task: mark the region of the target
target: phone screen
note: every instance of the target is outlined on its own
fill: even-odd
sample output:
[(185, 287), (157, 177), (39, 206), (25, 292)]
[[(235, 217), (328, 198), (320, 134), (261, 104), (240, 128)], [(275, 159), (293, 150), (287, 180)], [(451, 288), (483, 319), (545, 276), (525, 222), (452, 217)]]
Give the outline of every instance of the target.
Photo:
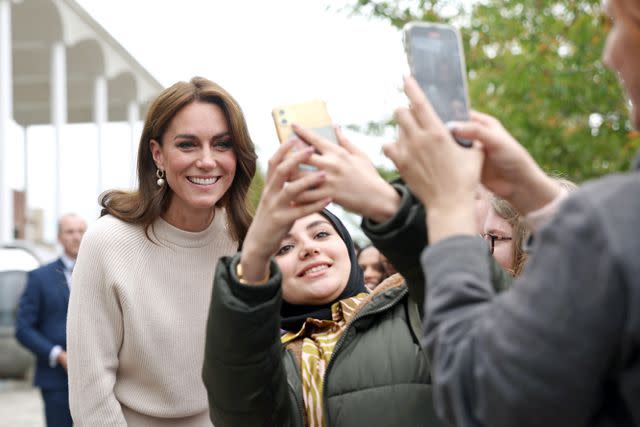
[(416, 25), (407, 30), (406, 36), (407, 48), (412, 74), (416, 79), (443, 122), (455, 120), (463, 121), (468, 120), (468, 113), (469, 107), (466, 89), (461, 47), (457, 33), (449, 27), (440, 26)]

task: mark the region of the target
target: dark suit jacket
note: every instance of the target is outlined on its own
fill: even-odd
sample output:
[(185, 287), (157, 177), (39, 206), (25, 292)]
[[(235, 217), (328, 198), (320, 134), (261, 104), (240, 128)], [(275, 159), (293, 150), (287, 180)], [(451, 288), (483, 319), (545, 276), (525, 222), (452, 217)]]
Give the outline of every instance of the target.
[(68, 380), (66, 371), (59, 365), (52, 369), (49, 364), (49, 356), (52, 349), (55, 345), (60, 345), (66, 352), (66, 322), (69, 299), (69, 289), (64, 272), (64, 263), (59, 259), (51, 263), (29, 272), (27, 284), (19, 304), (16, 322), (16, 337), (19, 342), (34, 353), (37, 359), (34, 384), (43, 389), (68, 389)]

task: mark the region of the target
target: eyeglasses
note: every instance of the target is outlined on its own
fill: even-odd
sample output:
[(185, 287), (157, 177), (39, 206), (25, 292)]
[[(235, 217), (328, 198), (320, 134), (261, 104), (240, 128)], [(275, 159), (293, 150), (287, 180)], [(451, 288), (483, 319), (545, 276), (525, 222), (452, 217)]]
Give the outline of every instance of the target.
[(487, 233), (481, 235), (484, 240), (488, 243), (490, 249), (490, 253), (493, 254), (494, 252), (496, 241), (500, 242), (513, 240), (512, 239), (512, 237), (504, 236), (499, 236)]

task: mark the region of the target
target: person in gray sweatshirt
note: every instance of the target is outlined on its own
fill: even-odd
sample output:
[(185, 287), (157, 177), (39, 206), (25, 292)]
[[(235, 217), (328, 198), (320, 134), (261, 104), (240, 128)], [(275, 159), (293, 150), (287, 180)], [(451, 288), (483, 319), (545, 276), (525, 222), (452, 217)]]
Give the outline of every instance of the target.
[[(545, 173), (494, 117), (472, 112), (470, 122), (442, 124), (416, 82), (410, 77), (404, 81), (411, 107), (395, 111), (400, 130), (398, 142), (385, 146), (385, 153), (393, 160), (407, 185), (425, 206), (428, 244), (420, 258), (426, 278), (424, 345), (431, 356), (435, 407), (440, 416), (456, 426), (640, 426), (640, 177), (637, 167), (627, 174), (615, 174), (589, 183), (569, 196), (563, 196), (559, 185)], [(514, 206), (533, 226), (535, 237), (528, 265), (509, 291), (497, 294), (490, 285), (490, 257), (484, 241), (475, 235), (473, 216), (473, 193), (479, 182)], [(611, 0), (605, 5), (612, 22), (603, 57), (605, 64), (617, 73), (632, 103), (631, 122), (640, 129), (640, 3), (636, 0)], [(458, 146), (452, 136), (476, 142), (470, 150)]]

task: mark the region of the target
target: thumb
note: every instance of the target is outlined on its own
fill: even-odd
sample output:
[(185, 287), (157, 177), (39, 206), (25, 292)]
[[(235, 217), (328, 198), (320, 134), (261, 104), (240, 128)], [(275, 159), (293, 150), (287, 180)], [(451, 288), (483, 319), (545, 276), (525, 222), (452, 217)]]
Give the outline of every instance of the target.
[(468, 140), (472, 140), (482, 141), (483, 145), (488, 146), (494, 145), (499, 142), (497, 136), (486, 126), (478, 122), (469, 121), (467, 122), (447, 122), (446, 126), (454, 137)]

